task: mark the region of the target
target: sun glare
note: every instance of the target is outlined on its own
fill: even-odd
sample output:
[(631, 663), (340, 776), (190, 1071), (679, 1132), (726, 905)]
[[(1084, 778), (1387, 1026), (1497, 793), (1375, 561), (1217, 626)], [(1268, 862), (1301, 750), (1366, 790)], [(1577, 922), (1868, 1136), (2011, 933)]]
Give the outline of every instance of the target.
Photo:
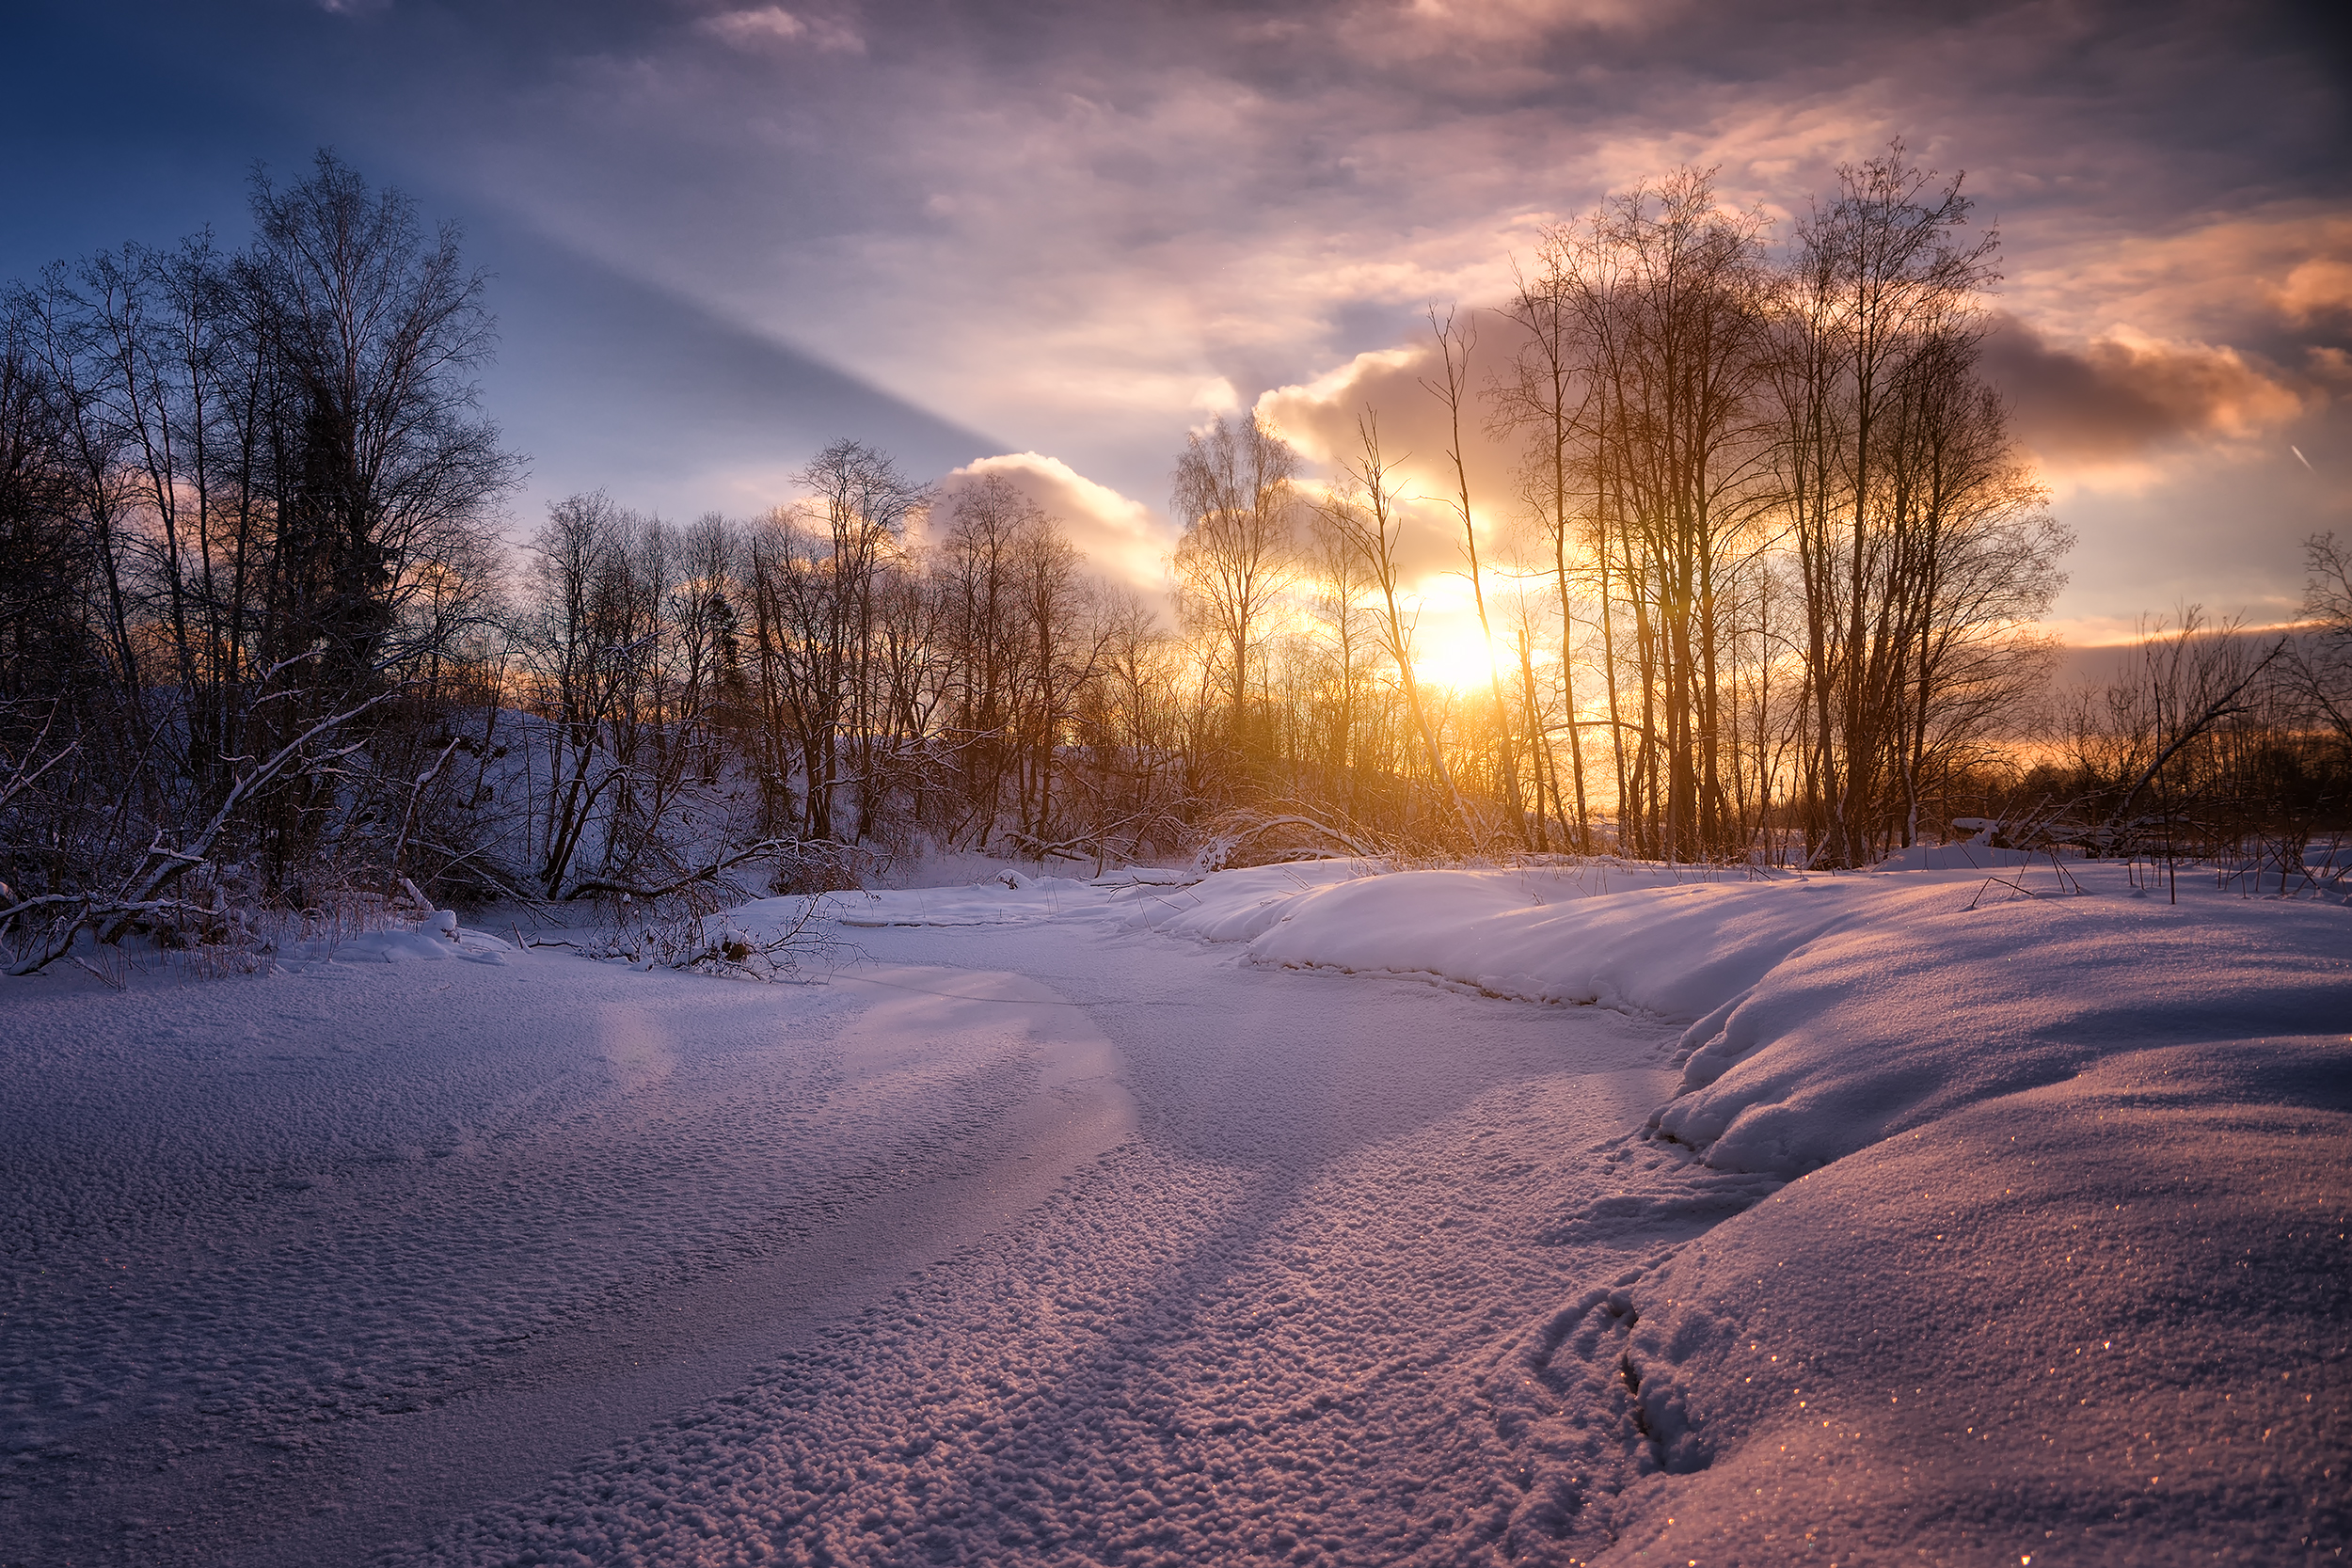
[(1422, 624), (1414, 651), (1415, 675), (1422, 681), (1462, 693), (1486, 691), (1492, 673), (1509, 668), (1511, 657), (1499, 641), (1491, 648), (1474, 618), (1465, 616), (1461, 625), (1450, 617), (1443, 624)]

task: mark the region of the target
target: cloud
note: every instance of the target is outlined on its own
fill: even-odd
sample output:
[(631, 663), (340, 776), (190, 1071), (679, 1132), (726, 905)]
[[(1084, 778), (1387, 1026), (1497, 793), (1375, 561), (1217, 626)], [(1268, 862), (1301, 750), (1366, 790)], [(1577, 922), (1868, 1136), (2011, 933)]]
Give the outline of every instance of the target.
[[(1255, 409), (1327, 477), (1341, 463), (1356, 464), (1362, 451), (1358, 419), (1368, 410), (1375, 413), (1384, 459), (1399, 464), (1396, 477), (1415, 515), (1407, 558), (1435, 575), (1461, 569), (1459, 528), (1453, 506), (1458, 482), (1450, 458), (1455, 440), (1444, 403), (1427, 385), (1440, 374), (1426, 325), (1415, 342), (1359, 354), (1311, 381), (1272, 388), (1260, 397)], [(1518, 536), (1529, 511), (1518, 469), (1525, 445), (1514, 431), (1490, 425), (1495, 410), (1487, 390), (1510, 373), (1516, 329), (1491, 312), (1464, 307), (1456, 320), (1475, 333), (1459, 434), (1483, 559), (1505, 555)]]
[(2339, 256), (2315, 257), (2295, 266), (2276, 292), (2279, 308), (2289, 320), (2299, 325), (2327, 316), (2352, 313), (2352, 260)]
[(1986, 343), (1985, 372), (2013, 404), (2016, 436), (2038, 456), (2058, 468), (2128, 464), (2183, 438), (2210, 443), (2238, 442), (2280, 429), (2326, 402), (2319, 390), (2229, 345), (2106, 337), (2072, 348), (2055, 342), (2027, 322), (2005, 315)]
[(1395, 8), (1404, 20), (1451, 34), (1515, 41), (1578, 27), (1627, 28), (1665, 20), (1683, 8), (1664, 0), (1410, 0)]
[[(1470, 602), (1464, 545), (1454, 503), (1457, 482), (1449, 455), (1454, 440), (1443, 402), (1422, 383), (1440, 374), (1434, 346), (1419, 342), (1360, 354), (1311, 382), (1273, 388), (1259, 398), (1255, 411), (1314, 465), (1317, 484), (1333, 479), (1342, 466), (1359, 467), (1364, 456), (1359, 418), (1375, 414), (1382, 460), (1396, 466), (1391, 476), (1404, 519), (1399, 543), (1400, 574), (1415, 596), (1437, 609), (1466, 609)], [(1488, 434), (1484, 384), (1506, 365), (1508, 338), (1501, 323), (1490, 323), (1476, 339), (1461, 433), (1483, 565), (1496, 566), (1510, 550), (1523, 508), (1513, 475), (1518, 442)], [(1461, 320), (1474, 323), (1475, 312), (1463, 310)]]
[(1006, 481), (1060, 522), (1069, 540), (1085, 556), (1089, 568), (1106, 579), (1157, 596), (1166, 588), (1166, 562), (1175, 543), (1174, 530), (1149, 507), (1080, 474), (1059, 459), (1032, 451), (988, 456), (952, 471), (942, 483), (950, 492), (959, 479), (994, 475)]
[(773, 5), (758, 8), (723, 12), (705, 18), (695, 24), (698, 30), (741, 51), (803, 44), (821, 52), (864, 53), (865, 42), (857, 33), (836, 21), (802, 16)]
[(2012, 237), (2013, 264), (2007, 293), (2020, 313), (2052, 328), (2087, 339), (2124, 330), (2245, 342), (2256, 336), (2327, 323), (2352, 314), (2352, 214), (2295, 202), (2275, 202), (2153, 232), (2117, 232), (2111, 223), (2091, 223), (2065, 237), (2028, 235), (2022, 254)]
[(1261, 396), (1254, 410), (1311, 461), (1327, 469), (1354, 456), (1359, 443), (1358, 418), (1369, 408), (1380, 414), (1384, 443), (1393, 454), (1430, 449), (1433, 436), (1440, 449), (1447, 443), (1436, 420), (1413, 419), (1422, 404), (1437, 404), (1419, 383), (1433, 369), (1434, 352), (1419, 344), (1361, 353), (1311, 381), (1271, 388)]
[[(2164, 487), (2274, 423), (2280, 404), (2263, 384), (2315, 396), (2352, 293), (2352, 218), (2340, 175), (2345, 82), (2286, 6), (2223, 7), (2213, 0), (1972, 0), (1933, 9), (1826, 6), (1802, 0), (1341, 0), (1322, 6), (1039, 6), (1031, 0), (677, 0), (677, 7), (492, 8), (458, 36), (429, 8), (396, 8), (360, 73), (258, 34), (215, 59), (280, 115), (291, 94), (340, 135), (373, 104), (377, 144), (414, 143), (410, 179), (471, 183), (478, 201), (756, 339), (853, 371), (903, 402), (996, 437), (964, 451), (1033, 449), (1155, 503), (1185, 426), (1275, 393), (1303, 443), (1332, 450), (1368, 391), (1398, 447), (1434, 454), (1412, 374), (1357, 356), (1408, 341), (1422, 300), (1497, 300), (1538, 228), (1681, 162), (1721, 166), (1724, 199), (1792, 216), (1834, 188), (1835, 167), (1905, 134), (1924, 165), (1961, 170), (2008, 240), (2006, 304), (2041, 336), (2019, 354), (2021, 421), (2043, 450), (2086, 467), (2165, 446)], [(1508, 454), (1478, 435), (1473, 481), (1482, 513), (1513, 514)], [(2174, 489), (2150, 485), (2148, 509), (2185, 505)], [(646, 404), (648, 430), (689, 420)], [(453, 66), (476, 90), (446, 91)]]
[(1520, 51), (1559, 35), (1597, 31), (1629, 34), (1657, 28), (1688, 8), (1675, 0), (1371, 0), (1345, 12), (1337, 31), (1339, 45), (1359, 59), (1383, 64), (1409, 64), (1439, 55), (1470, 56), (1485, 63), (1510, 51)]

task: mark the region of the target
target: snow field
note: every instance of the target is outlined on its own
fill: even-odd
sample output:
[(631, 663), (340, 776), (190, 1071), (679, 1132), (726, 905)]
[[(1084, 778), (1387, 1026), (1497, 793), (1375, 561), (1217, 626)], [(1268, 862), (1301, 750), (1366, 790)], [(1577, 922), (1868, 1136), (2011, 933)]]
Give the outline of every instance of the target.
[[(936, 1268), (820, 1351), (794, 1358), (712, 1409), (625, 1447), (528, 1505), (482, 1515), (417, 1560), (431, 1563), (1446, 1562), (1487, 1560), (1503, 1543), (1549, 1543), (1518, 1478), (1518, 1453), (1478, 1375), (1486, 1348), (1547, 1301), (1597, 1249), (1547, 1246), (1528, 1223), (1590, 1157), (1578, 1140), (1634, 1117), (1659, 1075), (1639, 1069), (1515, 1084), (1340, 1161), (1257, 1159), (1280, 1140), (1227, 1123), (1222, 1161), (1200, 1157), (1216, 1128), (1177, 1125), (1107, 1158), (1013, 1235)], [(1613, 1433), (1597, 1448), (1595, 1512), (1607, 1510), (1624, 1458)], [(1380, 1059), (1406, 1041), (1360, 1044)], [(1603, 1031), (1638, 1048), (1641, 1031)]]
[[(119, 995), (79, 976), (14, 991), (0, 1027), (0, 1242), (8, 1263), (0, 1373), (0, 1562), (262, 1560), (262, 1542), (342, 1489), (373, 1487), (350, 1444), (387, 1418), (417, 1421), (501, 1389), (571, 1376), (563, 1348), (697, 1302), (696, 1328), (733, 1281), (905, 1193), (981, 1174), (975, 1149), (1022, 1120), (1064, 1019), (1018, 1005), (1037, 989), (1014, 977), (956, 976), (997, 1000), (986, 1022), (903, 986), (938, 985), (929, 972), (876, 974), (884, 989), (734, 985), (587, 963), (544, 951), (497, 966), (388, 961), (360, 940), (299, 971), (205, 984), (141, 983)], [(672, 1354), (662, 1333), (633, 1331), (629, 1364)], [(874, 995), (901, 999), (896, 1028), (864, 1029)]]
[[(1973, 867), (1750, 880), (1618, 864), (1389, 875), (1351, 862), (1169, 879), (987, 878), (970, 887), (825, 895), (818, 910), (851, 943), (830, 987), (745, 986), (482, 947), (480, 966), (355, 952), (270, 980), (111, 994), (73, 979), (0, 1019), (0, 1163), (11, 1274), (0, 1531), (51, 1561), (352, 1561), (362, 1541), (386, 1563), (1323, 1563), (2337, 1561), (2352, 1497), (2352, 917), (2332, 904), (2247, 898), (2185, 879), (2180, 905), (2133, 894), (2118, 867), (2074, 864), (2086, 895), (2024, 897)], [(877, 1255), (877, 1305), (700, 1379), (659, 1370), (784, 1308), (792, 1259), (834, 1270)], [(484, 1456), (543, 1427), (563, 1434), (470, 1487), (404, 1481), (447, 1454)], [(775, 898), (733, 912), (753, 931), (790, 923), (805, 903)], [(626, 1377), (653, 1381), (632, 1416), (587, 1418)], [(2052, 872), (2002, 868), (2046, 895)], [(237, 1536), (225, 1509), (274, 1521)]]

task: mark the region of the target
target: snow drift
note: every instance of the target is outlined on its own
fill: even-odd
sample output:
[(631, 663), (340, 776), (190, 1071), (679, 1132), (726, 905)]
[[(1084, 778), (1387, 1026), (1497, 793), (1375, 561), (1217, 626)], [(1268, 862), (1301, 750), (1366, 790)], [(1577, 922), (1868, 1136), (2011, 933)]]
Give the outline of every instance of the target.
[(2117, 1052), (2264, 1037), (2340, 1036), (2352, 1015), (2352, 918), (2332, 902), (2253, 899), (2196, 886), (2176, 905), (2126, 885), (2122, 867), (2082, 867), (2082, 895), (2026, 896), (1968, 871), (1672, 883), (1663, 869), (1597, 866), (1558, 871), (1442, 871), (1368, 876), (1359, 867), (1329, 864), (1226, 873), (1185, 892), (1182, 909), (1163, 896), (1140, 907), (1134, 923), (1212, 941), (1245, 942), (1251, 960), (1281, 966), (1424, 974), (1519, 1000), (1619, 1006), (1688, 1022), (1677, 1054), (1681, 1091), (1649, 1121), (1655, 1134), (1691, 1147), (1715, 1168), (1793, 1177), (1976, 1102), (2069, 1079)]

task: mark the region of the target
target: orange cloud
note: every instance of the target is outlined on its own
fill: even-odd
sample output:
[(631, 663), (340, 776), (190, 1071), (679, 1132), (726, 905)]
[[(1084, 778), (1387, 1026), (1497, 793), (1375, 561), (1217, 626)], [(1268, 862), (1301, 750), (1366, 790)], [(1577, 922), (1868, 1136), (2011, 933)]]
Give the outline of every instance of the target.
[(2324, 394), (2232, 346), (2107, 337), (2075, 347), (2055, 343), (2027, 323), (2007, 316), (1987, 342), (1986, 370), (2012, 403), (2018, 437), (2040, 457), (2054, 465), (2096, 467), (2131, 461), (2162, 445), (2186, 437), (2226, 443), (2259, 436), (2289, 423), (2327, 401)]
[(2352, 312), (2352, 261), (2337, 257), (2319, 257), (2301, 262), (2290, 272), (2274, 295), (2282, 313), (2299, 325), (2328, 314)]
[(2279, 204), (2169, 233), (2134, 235), (2094, 231), (2035, 247), (2025, 264), (2015, 266), (2006, 292), (2019, 313), (2083, 339), (2117, 335), (2125, 325), (2171, 337), (2233, 337), (2249, 319), (2297, 325), (2352, 309), (2352, 214), (2293, 204)]

